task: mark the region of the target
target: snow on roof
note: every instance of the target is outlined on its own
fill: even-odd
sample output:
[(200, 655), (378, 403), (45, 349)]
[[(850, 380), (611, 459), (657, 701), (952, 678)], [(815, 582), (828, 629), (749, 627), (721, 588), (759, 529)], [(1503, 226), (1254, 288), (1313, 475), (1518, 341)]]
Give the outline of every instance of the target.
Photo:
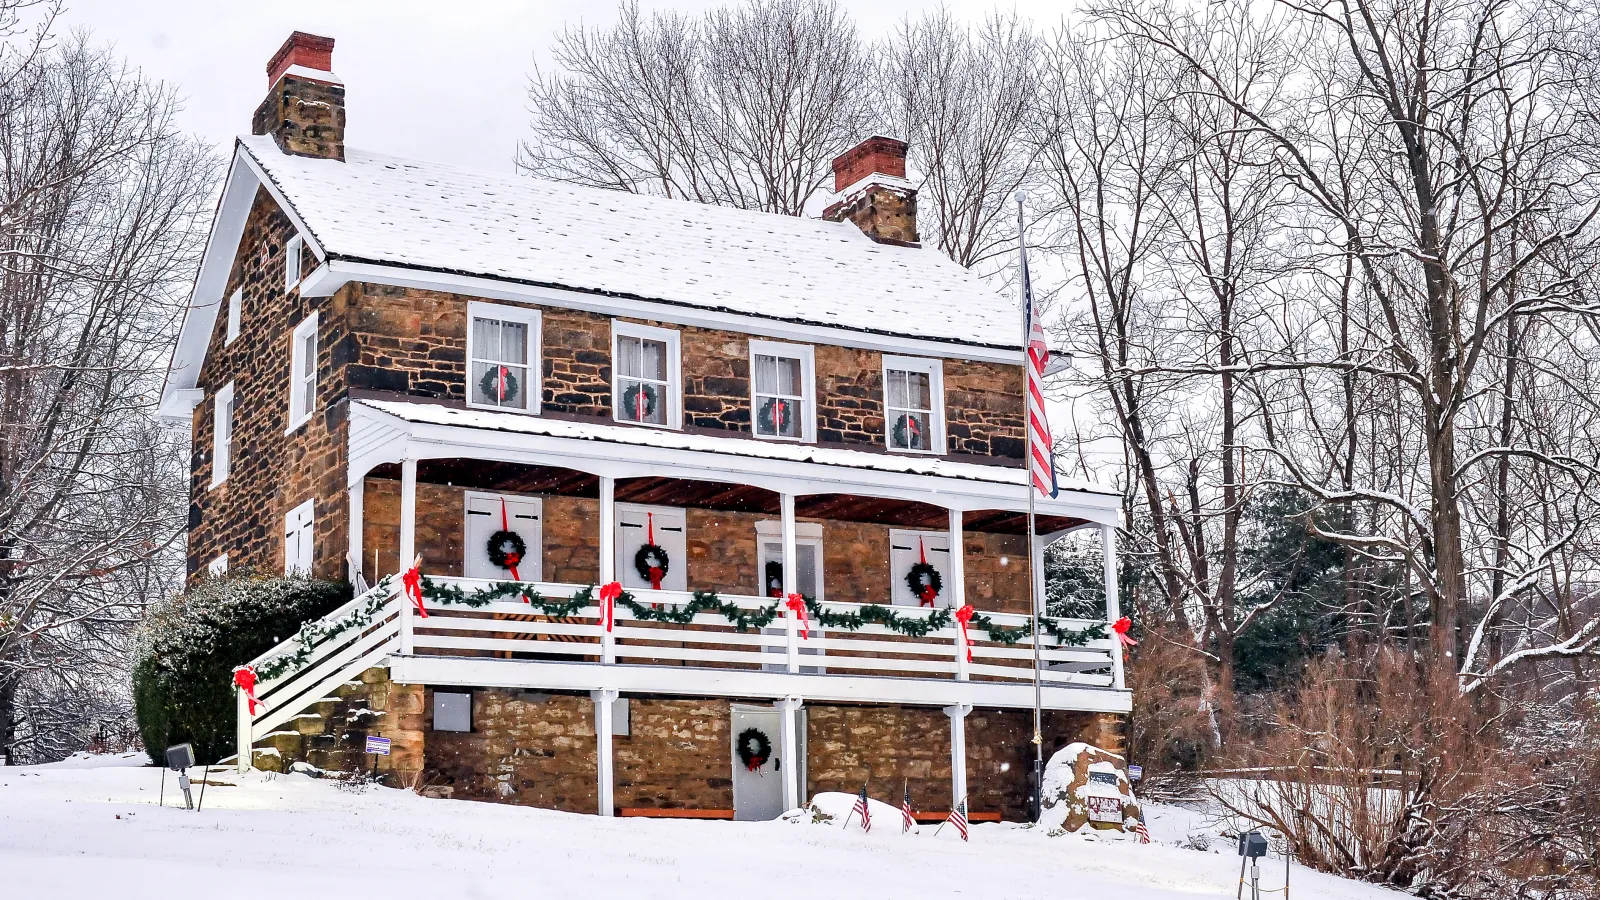
[(938, 251), (874, 243), (851, 224), (761, 213), (402, 159), (347, 148), (344, 162), (286, 155), (265, 135), (239, 139), (330, 257), (625, 296), (802, 323), (1003, 348), (1019, 347), (1016, 305)]
[[(981, 481), (1022, 487), (1027, 476), (1024, 468), (948, 461), (937, 457), (888, 454), (791, 443), (697, 434), (599, 422), (582, 422), (427, 403), (364, 399), (353, 401), (409, 422), (493, 430), (779, 460)], [(1062, 490), (1098, 493), (1115, 493), (1105, 486), (1059, 479)]]

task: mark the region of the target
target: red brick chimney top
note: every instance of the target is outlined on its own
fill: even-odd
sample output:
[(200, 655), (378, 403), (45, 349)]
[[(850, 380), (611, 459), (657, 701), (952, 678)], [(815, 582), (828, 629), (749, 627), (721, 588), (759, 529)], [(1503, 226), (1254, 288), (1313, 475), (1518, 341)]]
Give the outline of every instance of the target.
[(906, 157), (908, 145), (904, 141), (882, 136), (874, 136), (834, 159), (832, 165), (835, 176), (835, 193), (839, 192), (873, 174), (904, 178), (906, 173)]
[(268, 62), (269, 87), (275, 84), (290, 66), (299, 66), (328, 73), (332, 73), (331, 58), (335, 42), (334, 38), (319, 36), (295, 30)]

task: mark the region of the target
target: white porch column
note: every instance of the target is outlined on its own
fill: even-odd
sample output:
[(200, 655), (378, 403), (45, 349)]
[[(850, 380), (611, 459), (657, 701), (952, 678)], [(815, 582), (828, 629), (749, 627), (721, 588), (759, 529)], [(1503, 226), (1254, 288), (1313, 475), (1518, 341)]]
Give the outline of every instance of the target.
[[(615, 545), (616, 529), (614, 495), (615, 479), (608, 476), (599, 476), (599, 584), (604, 585), (618, 580), (616, 576), (616, 554)], [(603, 631), (601, 638), (601, 661), (607, 664), (613, 663), (615, 659), (613, 634)]]
[[(949, 509), (949, 524), (951, 607), (958, 609), (966, 605), (964, 563), (964, 526), (963, 511), (956, 509)], [(955, 644), (957, 680), (970, 680), (970, 665), (967, 658), (968, 651), (966, 639), (958, 624)]]
[[(782, 596), (779, 609), (784, 611), (788, 596), (797, 591), (797, 560), (795, 513), (795, 499), (793, 494), (785, 493), (780, 497), (781, 513), (781, 536), (783, 549), (782, 580)], [(795, 615), (785, 611), (785, 622), (788, 672), (797, 674), (800, 670), (799, 659), (799, 634)]]
[[(399, 565), (404, 572), (416, 563), (416, 516), (417, 460), (408, 458), (402, 462)], [(412, 602), (407, 601), (400, 604), (400, 654), (409, 655), (413, 653), (413, 624), (414, 610)]]
[(803, 761), (799, 759), (798, 712), (804, 703), (801, 697), (791, 696), (775, 702), (781, 713), (781, 752), (784, 807), (786, 811), (799, 807), (802, 803), (801, 794), (804, 787), (800, 782)]
[(598, 795), (598, 815), (606, 817), (614, 816), (613, 779), (613, 718), (614, 704), (620, 694), (617, 689), (603, 689), (590, 692), (595, 706), (597, 745)]
[(964, 800), (968, 794), (967, 781), (965, 733), (965, 718), (972, 710), (972, 705), (968, 703), (958, 703), (943, 710), (950, 719), (951, 736), (952, 790), (951, 810)]
[[(347, 564), (351, 574), (352, 584), (356, 584), (358, 578), (364, 580), (363, 568), (364, 477), (348, 487), (348, 541)], [(380, 577), (379, 573), (375, 572), (374, 579)]]
[[(1116, 527), (1111, 525), (1101, 525), (1105, 591), (1106, 617), (1108, 622), (1114, 622), (1121, 617), (1116, 552)], [(1113, 640), (1113, 688), (1125, 688), (1123, 652), (1119, 641)]]
[(248, 772), (253, 766), (253, 724), (249, 709), (248, 698), (244, 692), (236, 687), (236, 748), (237, 758), (236, 763), (237, 771), (242, 774)]

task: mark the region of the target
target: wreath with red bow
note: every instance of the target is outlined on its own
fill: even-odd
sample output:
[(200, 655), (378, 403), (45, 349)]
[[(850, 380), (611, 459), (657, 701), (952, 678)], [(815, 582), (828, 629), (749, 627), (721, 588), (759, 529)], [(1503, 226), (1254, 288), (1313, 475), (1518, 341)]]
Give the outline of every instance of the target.
[(639, 548), (634, 557), (635, 568), (640, 578), (649, 581), (653, 589), (659, 590), (661, 582), (670, 569), (670, 558), (663, 548), (653, 543), (646, 543)]
[(776, 398), (766, 398), (758, 411), (757, 417), (760, 434), (780, 436), (785, 435), (785, 426), (793, 423), (794, 411), (792, 401)]
[(920, 561), (911, 567), (905, 576), (905, 580), (913, 595), (917, 597), (922, 605), (932, 606), (934, 599), (943, 591), (942, 577), (936, 568), (925, 561)]
[(901, 414), (897, 419), (893, 427), (893, 438), (895, 447), (900, 448), (924, 450), (931, 449), (925, 427), (909, 414)]
[(625, 390), (622, 397), (622, 407), (628, 421), (646, 422), (653, 416), (657, 406), (657, 388), (653, 385), (635, 383)]
[(771, 758), (772, 746), (770, 738), (760, 729), (751, 727), (746, 729), (739, 734), (736, 743), (736, 750), (741, 763), (749, 771), (757, 771)]
[(782, 563), (776, 560), (770, 560), (765, 567), (765, 583), (767, 596), (776, 598), (782, 596), (783, 590), (783, 572)]
[(479, 387), (485, 396), (500, 404), (516, 401), (519, 389), (518, 380), (508, 367), (502, 365), (489, 368), (480, 380)]
[(491, 563), (500, 568), (512, 570), (519, 566), (527, 551), (526, 543), (515, 531), (499, 530), (490, 536), (487, 545), (488, 557)]

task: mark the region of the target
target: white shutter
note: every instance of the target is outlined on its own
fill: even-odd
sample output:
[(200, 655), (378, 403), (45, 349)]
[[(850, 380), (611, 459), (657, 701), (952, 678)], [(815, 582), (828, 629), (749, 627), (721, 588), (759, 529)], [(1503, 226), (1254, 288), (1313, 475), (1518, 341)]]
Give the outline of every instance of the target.
[(284, 554), (286, 575), (310, 575), (312, 571), (314, 538), (314, 508), (312, 500), (307, 500), (289, 512), (285, 520), (285, 535)]
[(488, 559), (488, 539), (503, 528), (519, 535), (527, 548), (524, 558), (517, 567), (517, 573), (524, 582), (542, 581), (542, 503), (540, 499), (468, 492), (466, 496), (464, 539), (464, 577), (498, 580), (512, 580), (512, 573), (507, 569), (497, 566)]
[(945, 532), (933, 532), (890, 530), (890, 573), (893, 603), (897, 605), (918, 606), (922, 602), (912, 591), (906, 577), (911, 568), (925, 556), (927, 563), (937, 570), (943, 582), (943, 588), (934, 601), (935, 607), (948, 607), (954, 593), (949, 580), (950, 562), (949, 534)]
[(686, 518), (684, 510), (676, 508), (617, 504), (616, 570), (620, 581), (625, 588), (632, 590), (649, 590), (651, 585), (648, 579), (640, 575), (635, 566), (635, 556), (647, 542), (653, 527), (655, 544), (667, 552), (669, 563), (661, 585), (664, 590), (687, 591)]

